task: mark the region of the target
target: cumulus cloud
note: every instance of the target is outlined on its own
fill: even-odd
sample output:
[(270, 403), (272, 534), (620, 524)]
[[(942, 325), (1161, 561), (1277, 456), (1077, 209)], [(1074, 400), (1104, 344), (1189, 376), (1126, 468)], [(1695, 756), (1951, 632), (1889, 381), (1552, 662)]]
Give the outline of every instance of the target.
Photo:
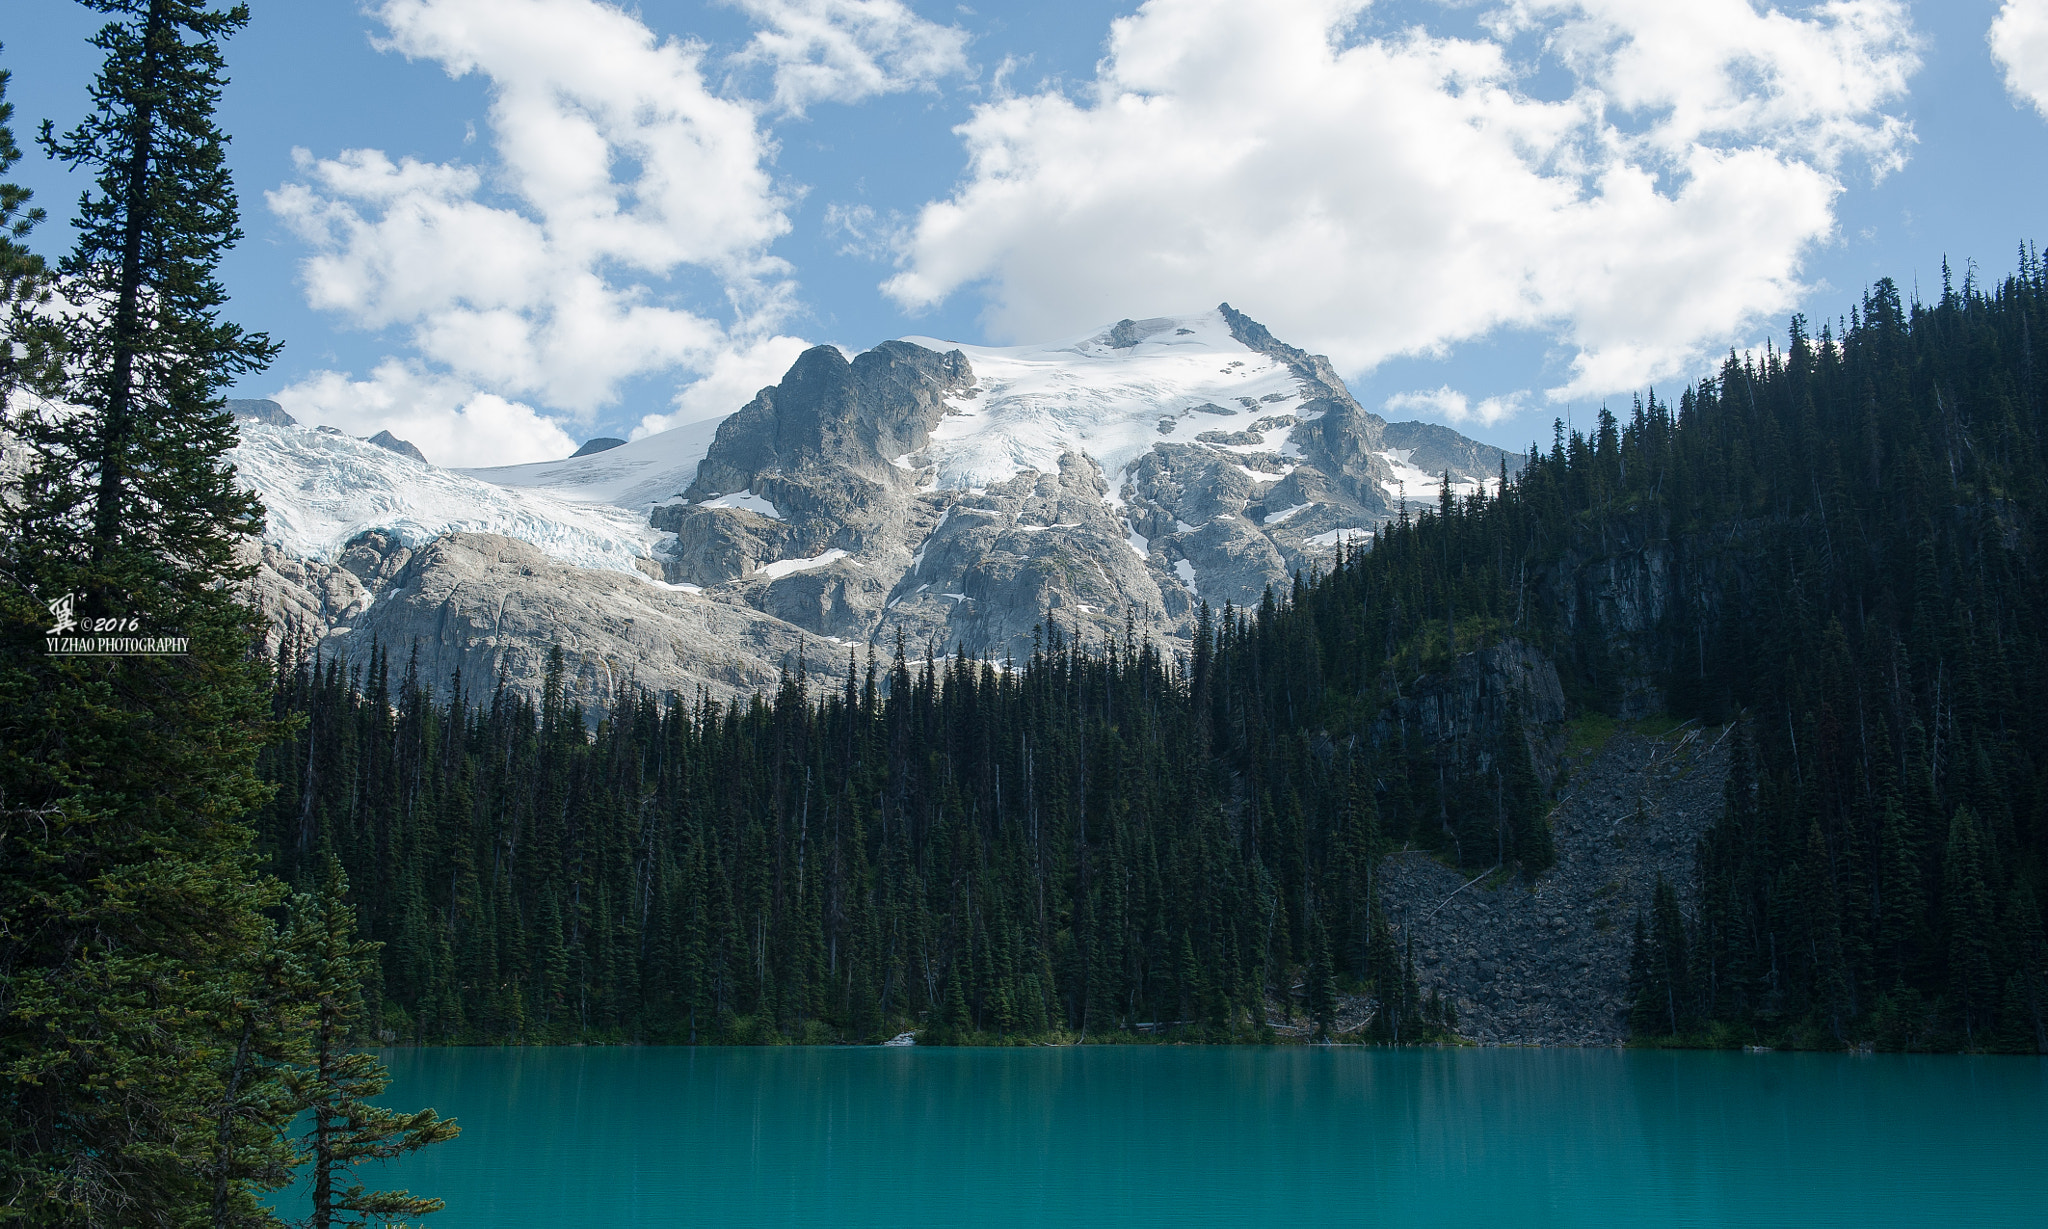
[(631, 434), (634, 439), (684, 425), (726, 415), (748, 403), (760, 389), (777, 384), (810, 343), (794, 336), (777, 335), (720, 353), (705, 373), (677, 396), (673, 413), (645, 416)]
[(568, 456), (578, 444), (556, 423), (530, 406), (479, 390), (457, 379), (424, 371), (420, 366), (393, 359), (381, 363), (367, 380), (357, 381), (342, 373), (320, 372), (275, 394), (275, 400), (302, 423), (333, 426), (361, 438), (386, 430), (416, 445), (432, 462), (449, 467), (482, 467)]
[[(365, 329), (404, 329), (418, 360), (445, 372), (458, 384), (506, 399), (525, 398), (583, 420), (615, 399), (623, 382), (651, 373), (713, 373), (727, 354), (770, 336), (794, 303), (789, 270), (767, 247), (788, 229), (787, 204), (765, 168), (774, 150), (751, 105), (716, 95), (705, 82), (702, 45), (657, 37), (635, 17), (599, 0), (387, 0), (372, 11), (387, 30), (382, 48), (436, 64), (453, 77), (481, 73), (490, 82), (489, 130), (496, 159), (482, 166), (427, 162), (363, 148), (324, 158), (298, 152), (299, 178), (268, 194), (270, 208), (313, 249), (301, 269), (309, 302)], [(697, 310), (674, 286), (707, 277), (729, 322)], [(323, 387), (362, 387), (330, 372), (312, 382)], [(418, 390), (409, 376), (389, 390), (395, 398)], [(385, 364), (372, 382), (416, 366)]]
[(730, 0), (761, 27), (737, 58), (740, 63), (772, 67), (776, 108), (801, 115), (809, 104), (820, 101), (852, 103), (874, 95), (932, 87), (947, 76), (967, 74), (966, 32), (924, 20), (899, 0)]
[(2029, 103), (2048, 118), (2048, 0), (2007, 0), (1990, 27), (1987, 38), (1993, 58), (2003, 69), (2007, 88), (2015, 98)]
[(1381, 414), (1390, 420), (1418, 412), (1438, 416), (1454, 424), (1477, 423), (1490, 428), (1518, 414), (1527, 404), (1528, 394), (1524, 389), (1508, 394), (1484, 398), (1475, 405), (1466, 394), (1444, 385), (1434, 390), (1419, 390), (1395, 394), (1385, 401)]
[[(959, 128), (970, 162), (954, 195), (925, 205), (899, 249), (900, 270), (884, 288), (907, 308), (928, 307), (971, 285), (986, 293), (988, 326), (1012, 339), (1057, 336), (1107, 319), (1181, 311), (1227, 299), (1356, 375), (1395, 355), (1443, 355), (1452, 344), (1504, 328), (1536, 328), (1560, 338), (1575, 356), (1556, 397), (1594, 396), (1671, 375), (1798, 300), (1803, 257), (1835, 232), (1834, 204), (1849, 174), (1881, 176), (1902, 163), (1912, 132), (1884, 108), (1900, 98), (1917, 63), (1914, 35), (1898, 0), (1831, 0), (1794, 15), (1747, 0), (1510, 0), (1467, 38), (1411, 29), (1370, 39), (1355, 36), (1368, 0), (1151, 0), (1116, 23), (1094, 83), (1071, 97), (1054, 89), (985, 103)], [(1571, 83), (1563, 97), (1539, 97), (1530, 80), (1547, 65)]]

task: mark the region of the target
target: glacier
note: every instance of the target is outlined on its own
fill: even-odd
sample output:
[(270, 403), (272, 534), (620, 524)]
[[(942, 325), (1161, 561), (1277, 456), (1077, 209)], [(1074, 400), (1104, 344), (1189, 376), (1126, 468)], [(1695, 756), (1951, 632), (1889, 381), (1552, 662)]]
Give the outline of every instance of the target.
[(242, 421), (240, 444), (229, 453), (241, 483), (262, 497), (267, 513), (263, 539), (298, 558), (331, 564), (359, 534), (381, 529), (412, 549), (448, 533), (490, 533), (528, 542), (550, 557), (573, 566), (644, 575), (663, 535), (648, 525), (645, 514), (603, 503), (571, 501), (544, 487), (505, 485), (415, 460), (331, 430)]

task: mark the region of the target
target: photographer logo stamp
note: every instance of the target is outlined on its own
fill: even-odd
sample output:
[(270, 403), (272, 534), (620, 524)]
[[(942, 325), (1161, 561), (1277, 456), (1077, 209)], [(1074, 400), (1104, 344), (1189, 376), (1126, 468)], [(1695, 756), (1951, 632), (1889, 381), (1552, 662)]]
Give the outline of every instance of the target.
[(54, 624), (45, 633), (47, 654), (54, 656), (156, 656), (181, 655), (189, 652), (189, 638), (182, 636), (142, 636), (142, 620), (136, 616), (120, 615), (92, 618), (82, 617), (77, 613), (83, 595), (67, 593), (46, 602)]

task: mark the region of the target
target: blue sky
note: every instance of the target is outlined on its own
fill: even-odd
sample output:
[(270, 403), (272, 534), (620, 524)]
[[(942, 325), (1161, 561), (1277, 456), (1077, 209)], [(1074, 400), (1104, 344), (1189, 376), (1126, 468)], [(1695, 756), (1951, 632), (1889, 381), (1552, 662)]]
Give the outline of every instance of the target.
[[(1849, 0), (1773, 8), (1746, 0), (1261, 0), (945, 5), (897, 0), (741, 0), (614, 7), (594, 0), (382, 0), (371, 4), (254, 2), (252, 24), (227, 47), (233, 82), (222, 105), (248, 236), (224, 267), (236, 318), (287, 343), (278, 365), (240, 389), (361, 435), (389, 428), (448, 465), (541, 459), (594, 434), (628, 435), (733, 410), (808, 343), (861, 347), (908, 333), (995, 344), (1078, 334), (1121, 317), (1201, 311), (1226, 298), (1299, 345), (1331, 355), (1363, 403), (1393, 418), (1427, 417), (1512, 448), (1654, 383), (1669, 390), (1711, 369), (1716, 354), (1781, 336), (1789, 312), (1834, 319), (1879, 275), (1935, 294), (1943, 258), (2001, 276), (2048, 201), (2048, 0)], [(95, 14), (58, 0), (10, 0), (2, 53), (22, 139), (45, 117), (68, 127), (85, 109)], [(35, 241), (55, 253), (82, 183), (32, 150), (14, 172), (54, 215)]]

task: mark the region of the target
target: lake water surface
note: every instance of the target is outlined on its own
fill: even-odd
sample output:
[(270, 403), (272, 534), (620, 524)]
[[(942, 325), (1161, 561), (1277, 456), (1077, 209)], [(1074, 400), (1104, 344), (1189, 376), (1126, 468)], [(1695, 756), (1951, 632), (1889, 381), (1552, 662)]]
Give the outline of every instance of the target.
[(435, 1229), (679, 1226), (918, 1226), (1396, 1226), (1833, 1225), (1862, 1226), (2048, 1225), (2048, 1063), (2037, 1059), (1531, 1050), (1083, 1047), (1017, 1050), (553, 1048), (387, 1050), (394, 1107), (432, 1106), (462, 1121), (462, 1138), (404, 1161), (362, 1172), (367, 1183), (447, 1198)]

